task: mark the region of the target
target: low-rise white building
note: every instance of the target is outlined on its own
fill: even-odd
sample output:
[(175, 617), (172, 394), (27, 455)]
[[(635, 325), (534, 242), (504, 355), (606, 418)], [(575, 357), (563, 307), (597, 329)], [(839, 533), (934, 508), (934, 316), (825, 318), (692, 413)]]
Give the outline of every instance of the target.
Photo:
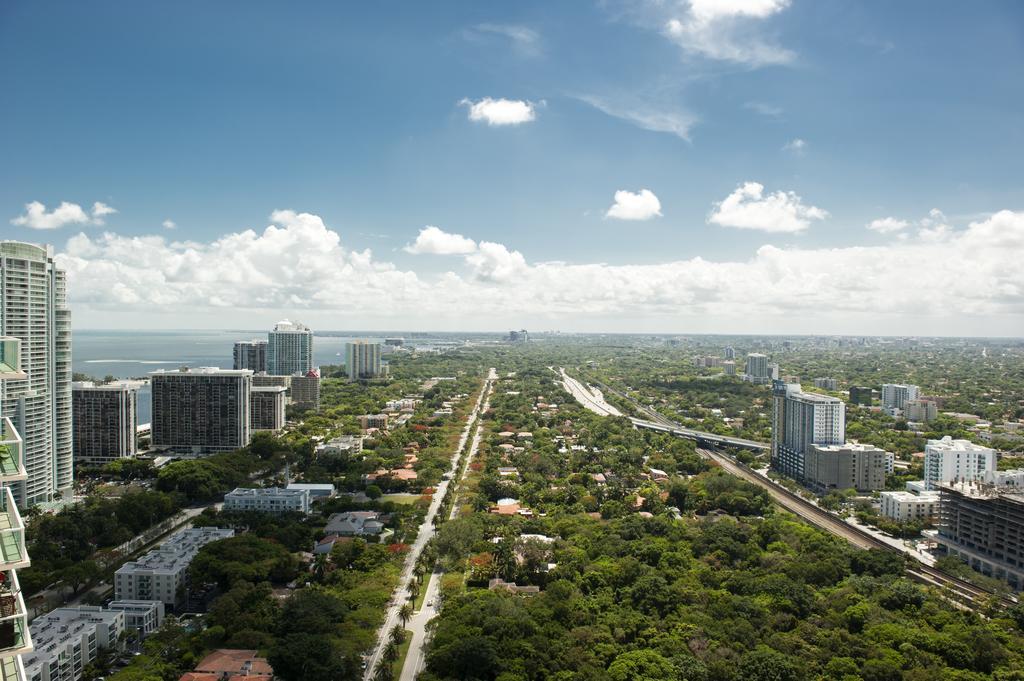
[(223, 510), (228, 511), (257, 512), (276, 514), (290, 512), (299, 512), (305, 514), (310, 513), (310, 494), (308, 489), (290, 489), (274, 487), (268, 488), (237, 488), (225, 495)]
[(932, 519), (938, 515), (939, 505), (939, 493), (935, 491), (926, 491), (919, 494), (903, 491), (886, 491), (880, 493), (881, 507), (881, 514), (885, 517), (899, 522), (920, 521)]
[(325, 443), (318, 445), (315, 450), (316, 456), (327, 456), (354, 455), (361, 454), (363, 447), (363, 436), (344, 435), (332, 439)]
[(106, 609), (124, 612), (124, 625), (125, 629), (136, 631), (142, 638), (159, 629), (163, 622), (165, 613), (165, 606), (161, 601), (138, 600), (122, 600), (109, 602)]
[(97, 657), (99, 650), (119, 647), (119, 638), (125, 627), (125, 616), (123, 612), (114, 610), (105, 610), (97, 606), (80, 606), (56, 609), (33, 620), (30, 629), (35, 648), (33, 652), (23, 656), (26, 681), (77, 681), (82, 678), (86, 666)]
[(127, 562), (116, 571), (114, 579), (115, 600), (159, 600), (171, 609), (184, 604), (188, 582), (187, 568), (201, 547), (211, 542), (235, 536), (234, 530), (207, 527), (182, 530), (173, 535), (159, 547), (149, 552), (137, 560)]
[(336, 491), (334, 485), (329, 483), (290, 483), (287, 487), (288, 490), (304, 490), (308, 492), (310, 503), (323, 499), (334, 497)]

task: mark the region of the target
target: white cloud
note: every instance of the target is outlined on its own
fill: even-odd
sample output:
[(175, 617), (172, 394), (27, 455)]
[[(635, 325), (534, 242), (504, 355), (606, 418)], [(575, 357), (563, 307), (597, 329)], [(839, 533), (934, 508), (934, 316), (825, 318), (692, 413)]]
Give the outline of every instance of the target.
[(541, 55), (540, 38), (539, 32), (526, 26), (509, 24), (482, 23), (473, 27), (472, 31), (466, 35), (470, 38), (476, 38), (483, 34), (491, 34), (505, 37), (511, 42), (516, 51), (525, 56), (533, 57)]
[(822, 220), (829, 216), (829, 212), (814, 206), (803, 205), (801, 197), (793, 192), (778, 191), (765, 195), (763, 185), (756, 182), (745, 182), (721, 202), (717, 203), (708, 218), (708, 222), (723, 226), (772, 232), (793, 233), (802, 231), (809, 227), (811, 220)]
[(613, 99), (582, 94), (578, 99), (592, 106), (607, 115), (627, 121), (645, 130), (668, 133), (690, 142), (690, 130), (697, 122), (697, 117), (690, 112), (676, 106), (660, 103), (653, 103), (628, 97)]
[(789, 63), (795, 56), (791, 51), (766, 41), (758, 33), (758, 24), (787, 8), (790, 0), (690, 0), (690, 3), (666, 4), (657, 2), (650, 5), (646, 14), (661, 18), (662, 32), (686, 52), (712, 59), (747, 64), (753, 66)]
[(871, 230), (882, 233), (898, 232), (908, 227), (910, 222), (891, 217), (886, 217), (873, 220), (865, 226)]
[[(79, 235), (71, 238), (57, 259), (68, 272), (72, 308), (83, 327), (136, 328), (142, 319), (156, 328), (172, 328), (201, 318), (210, 327), (244, 323), (260, 316), (269, 320), (299, 311), (325, 329), (355, 328), (375, 322), (374, 328), (502, 329), (514, 318), (544, 328), (611, 330), (690, 331), (940, 334), (1020, 334), (1024, 319), (1024, 212), (1001, 211), (961, 229), (948, 228), (941, 240), (909, 233), (906, 239), (876, 246), (807, 249), (772, 246), (752, 247), (749, 257), (716, 262), (695, 258), (640, 265), (610, 265), (598, 263), (529, 262), (523, 254), (503, 244), (484, 241), (458, 261), (454, 271), (426, 278), (375, 259), (370, 252), (344, 249), (340, 235), (314, 214), (277, 211), (266, 230), (232, 233), (208, 243), (173, 242), (163, 236)], [(909, 281), (915, 281), (915, 296), (893, 296)]]
[(805, 152), (807, 145), (806, 141), (800, 138), (795, 138), (787, 143), (781, 148), (785, 151), (788, 151), (796, 155), (801, 155)]
[(174, 230), (177, 226), (175, 222), (169, 219), (167, 219), (162, 222), (163, 227), (168, 230)]
[(660, 201), (654, 193), (647, 189), (641, 189), (638, 193), (622, 190), (616, 191), (614, 197), (615, 202), (606, 212), (605, 217), (626, 220), (647, 220), (662, 215)]
[(98, 201), (93, 204), (91, 217), (79, 204), (63, 201), (49, 213), (43, 203), (37, 201), (33, 201), (25, 205), (25, 213), (11, 220), (11, 224), (42, 230), (58, 229), (71, 224), (83, 224), (104, 225), (104, 216), (117, 213), (117, 209)]
[(517, 125), (534, 121), (536, 117), (536, 105), (532, 102), (524, 100), (494, 99), (486, 97), (476, 102), (468, 99), (461, 100), (460, 104), (468, 107), (468, 116), (471, 121), (478, 122), (485, 122), (490, 126)]
[(414, 254), (460, 255), (472, 253), (477, 250), (476, 242), (459, 234), (448, 233), (435, 226), (429, 225), (421, 229), (414, 243), (405, 247), (405, 251)]

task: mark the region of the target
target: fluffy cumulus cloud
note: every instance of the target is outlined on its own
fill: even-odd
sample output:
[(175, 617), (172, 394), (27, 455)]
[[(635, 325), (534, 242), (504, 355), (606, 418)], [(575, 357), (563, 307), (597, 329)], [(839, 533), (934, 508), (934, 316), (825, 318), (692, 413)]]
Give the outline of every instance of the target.
[(33, 201), (25, 205), (25, 213), (11, 220), (11, 224), (42, 230), (58, 229), (68, 225), (81, 224), (103, 225), (105, 216), (117, 213), (116, 209), (102, 202), (94, 202), (91, 214), (77, 204), (64, 201), (50, 212), (42, 202)]
[(791, 233), (799, 232), (808, 228), (813, 220), (822, 220), (829, 216), (828, 212), (815, 206), (805, 205), (800, 197), (791, 191), (778, 191), (765, 195), (763, 185), (756, 182), (745, 182), (722, 201), (716, 204), (708, 218), (709, 223), (736, 228), (758, 230), (766, 232)]
[(605, 216), (614, 219), (639, 221), (648, 220), (662, 215), (660, 201), (654, 193), (647, 189), (642, 189), (636, 193), (625, 190), (616, 191), (614, 197), (614, 203), (607, 211)]
[(908, 227), (910, 223), (908, 221), (899, 219), (892, 217), (886, 217), (873, 220), (865, 226), (870, 230), (882, 233), (888, 233), (901, 231)]
[(790, 62), (795, 57), (792, 52), (767, 40), (759, 34), (760, 23), (781, 12), (789, 6), (789, 0), (689, 0), (689, 2), (653, 2), (648, 12), (663, 15), (662, 32), (688, 53), (708, 58), (757, 66)]
[(469, 120), (476, 122), (483, 122), (490, 126), (501, 126), (518, 125), (534, 121), (536, 117), (536, 105), (532, 102), (524, 100), (511, 100), (503, 98), (495, 99), (486, 97), (477, 101), (466, 99), (460, 101), (461, 105), (467, 107)]
[(405, 251), (414, 254), (459, 255), (473, 253), (478, 249), (475, 241), (459, 234), (448, 233), (435, 226), (425, 226), (419, 233), (415, 241), (405, 247)]
[[(452, 253), (451, 270), (439, 275), (420, 276), (375, 259), (370, 252), (345, 249), (340, 235), (315, 215), (278, 210), (263, 231), (244, 230), (207, 243), (174, 242), (162, 236), (76, 235), (57, 257), (69, 274), (69, 289), (76, 316), (94, 325), (114, 323), (120, 314), (129, 326), (143, 314), (158, 314), (163, 326), (178, 326), (206, 311), (222, 323), (241, 323), (264, 310), (266, 318), (303, 312), (305, 318), (320, 316), (323, 328), (349, 328), (369, 318), (394, 329), (431, 324), (430, 328), (476, 329), (501, 328), (512, 319), (548, 324), (547, 328), (630, 330), (635, 319), (667, 331), (704, 326), (708, 330), (759, 331), (752, 324), (762, 324), (775, 331), (882, 333), (1009, 333), (1024, 323), (1024, 212), (1003, 211), (959, 229), (930, 215), (933, 225), (892, 243), (865, 247), (807, 249), (762, 245), (746, 258), (715, 262), (696, 257), (641, 266), (531, 261), (508, 245), (481, 240), (472, 252)], [(914, 296), (892, 295), (906, 289), (906, 281), (915, 281)]]

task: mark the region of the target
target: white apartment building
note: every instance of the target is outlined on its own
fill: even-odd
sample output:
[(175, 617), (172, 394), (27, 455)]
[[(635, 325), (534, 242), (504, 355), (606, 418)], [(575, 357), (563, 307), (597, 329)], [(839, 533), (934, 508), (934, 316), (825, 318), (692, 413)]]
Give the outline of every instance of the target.
[(784, 475), (803, 481), (805, 477), (805, 459), (811, 445), (841, 445), (845, 443), (845, 404), (837, 398), (813, 393), (803, 393), (799, 384), (786, 384), (776, 380), (773, 387), (773, 403), (771, 460), (773, 468)]
[(120, 611), (103, 609), (97, 606), (80, 606), (56, 609), (33, 620), (30, 627), (36, 650), (23, 656), (26, 681), (77, 681), (82, 678), (86, 666), (96, 658), (99, 650), (119, 647), (119, 636), (125, 630), (125, 614)]
[(904, 416), (908, 421), (920, 423), (928, 423), (934, 420), (938, 415), (937, 405), (935, 401), (930, 400), (914, 399), (906, 402), (904, 409)]
[(289, 489), (272, 487), (270, 488), (237, 488), (225, 495), (223, 509), (227, 511), (258, 512), (276, 514), (290, 512), (299, 512), (305, 514), (310, 513), (310, 498), (309, 491), (305, 489)]
[(143, 638), (159, 629), (163, 622), (165, 614), (165, 607), (162, 601), (137, 600), (111, 601), (107, 606), (108, 610), (124, 612), (124, 625), (125, 629), (136, 631)]
[(187, 570), (191, 561), (202, 546), (210, 542), (234, 536), (234, 530), (217, 528), (193, 528), (180, 531), (173, 535), (158, 548), (151, 551), (135, 561), (128, 562), (116, 571), (114, 580), (115, 600), (158, 600), (174, 609), (184, 603), (188, 584)]
[(768, 359), (766, 355), (758, 353), (749, 353), (746, 360), (745, 379), (755, 383), (769, 383), (769, 372)]
[(22, 460), (28, 477), (10, 487), (20, 507), (71, 496), (73, 476), (70, 312), (67, 305), (65, 272), (55, 266), (52, 247), (4, 240), (0, 244), (0, 335), (20, 339), (20, 378), (6, 380), (1, 416), (10, 418), (23, 439)]
[(918, 399), (919, 393), (919, 387), (915, 385), (905, 384), (882, 384), (881, 399), (883, 409), (889, 414), (893, 414), (903, 411), (907, 402)]
[(885, 491), (880, 493), (881, 513), (884, 517), (900, 522), (921, 521), (932, 519), (938, 516), (940, 494), (936, 491), (927, 491), (916, 494), (905, 491)]
[(350, 455), (357, 455), (361, 453), (363, 448), (363, 437), (354, 435), (344, 435), (332, 439), (325, 443), (318, 445), (315, 450), (316, 456), (335, 456), (347, 454)]
[(939, 485), (960, 482), (980, 481), (984, 479), (986, 472), (995, 471), (997, 459), (995, 450), (975, 444), (967, 440), (954, 440), (948, 435), (939, 440), (928, 440), (925, 449), (924, 479), (928, 490), (937, 490)]
[(270, 375), (288, 376), (298, 373), (304, 375), (314, 367), (313, 344), (313, 331), (301, 323), (282, 320), (276, 324), (272, 331), (268, 332), (268, 341), (266, 357), (267, 371)]
[(384, 375), (384, 370), (381, 359), (381, 344), (372, 342), (360, 340), (347, 343), (346, 348), (346, 370), (350, 380), (377, 378)]

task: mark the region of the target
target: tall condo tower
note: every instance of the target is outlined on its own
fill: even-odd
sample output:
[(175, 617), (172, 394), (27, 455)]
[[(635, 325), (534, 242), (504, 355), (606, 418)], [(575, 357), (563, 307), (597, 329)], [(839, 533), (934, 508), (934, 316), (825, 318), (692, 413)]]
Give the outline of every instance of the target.
[(284, 320), (277, 323), (272, 331), (268, 332), (267, 361), (267, 372), (272, 375), (292, 375), (298, 373), (304, 374), (314, 367), (313, 352), (313, 331), (301, 323)]
[[(27, 567), (30, 563), (25, 541), (25, 527), (21, 518), (10, 487), (11, 483), (23, 484), (27, 477), (22, 461), (23, 441), (11, 418), (0, 419), (0, 518), (4, 522), (0, 532), (0, 681), (26, 681), (21, 654), (32, 652), (33, 646), (27, 620), (27, 614), (17, 575), (17, 569)], [(27, 377), (22, 368), (19, 339), (11, 337), (0, 337), (0, 407), (5, 384), (9, 381), (24, 381)]]
[(11, 241), (0, 242), (0, 334), (21, 340), (21, 369), (26, 377), (7, 381), (4, 388), (2, 415), (11, 419), (23, 438), (23, 462), (28, 477), (13, 486), (15, 497), (22, 507), (71, 495), (73, 475), (70, 312), (67, 306), (65, 272), (54, 265), (52, 248)]
[(255, 339), (250, 341), (235, 341), (233, 351), (233, 369), (248, 369), (256, 373), (267, 373), (267, 357), (268, 341)]
[(361, 340), (348, 343), (346, 347), (346, 369), (350, 380), (374, 378), (382, 376), (381, 344)]
[(802, 393), (799, 384), (787, 384), (778, 380), (773, 383), (773, 402), (771, 459), (772, 469), (800, 481), (805, 480), (805, 465), (807, 454), (813, 445), (841, 445), (845, 443), (845, 404), (837, 398), (813, 393)]

